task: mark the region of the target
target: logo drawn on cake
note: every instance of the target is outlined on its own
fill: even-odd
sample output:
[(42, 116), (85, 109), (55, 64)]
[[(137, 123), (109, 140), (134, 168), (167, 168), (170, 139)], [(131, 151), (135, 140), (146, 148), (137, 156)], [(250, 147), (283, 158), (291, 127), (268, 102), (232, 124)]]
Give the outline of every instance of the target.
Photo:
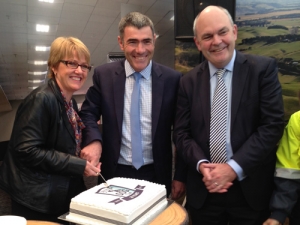
[(108, 203), (113, 203), (118, 204), (124, 201), (129, 201), (136, 198), (140, 195), (141, 195), (145, 186), (138, 185), (134, 188), (136, 189), (130, 189), (126, 187), (117, 186), (113, 185), (108, 186), (110, 187), (106, 187), (99, 189), (96, 193), (98, 194), (111, 195), (119, 197), (119, 198), (113, 200)]

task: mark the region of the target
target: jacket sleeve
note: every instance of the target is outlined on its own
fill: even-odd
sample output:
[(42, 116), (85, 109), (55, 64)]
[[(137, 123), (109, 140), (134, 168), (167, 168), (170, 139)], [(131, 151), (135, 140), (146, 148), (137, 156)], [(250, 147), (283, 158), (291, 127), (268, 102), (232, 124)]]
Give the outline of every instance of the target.
[(300, 188), (300, 184), (299, 180), (285, 179), (286, 178), (275, 177), (274, 181), (276, 186), (275, 190), (271, 199), (270, 206), (272, 213), (270, 217), (277, 220), (283, 224), (287, 216), (288, 217), (291, 213), (293, 208), (297, 201), (299, 197), (298, 195)]
[(13, 154), (16, 160), (20, 162), (19, 166), (25, 165), (23, 166), (30, 168), (37, 168), (47, 173), (59, 173), (63, 175), (82, 175), (85, 169), (86, 161), (70, 154), (68, 151), (76, 146), (74, 140), (70, 138), (70, 142), (67, 138), (60, 149), (54, 149), (55, 143), (58, 137), (57, 130), (63, 128), (58, 124), (62, 122), (60, 116), (60, 109), (58, 101), (55, 97), (44, 92), (39, 92), (35, 94), (31, 94), (19, 107), (15, 121), (10, 145), (12, 146)]
[(244, 81), (251, 83), (243, 86), (243, 93), (239, 102), (234, 102), (235, 95), (237, 90), (237, 84), (236, 75), (233, 79), (232, 101), (231, 128), (231, 143), (234, 154), (232, 158), (243, 170), (246, 176), (250, 176), (257, 173), (257, 169), (263, 164), (272, 163), (276, 153), (277, 144), (282, 136), (284, 128), (284, 112), (281, 86), (278, 77), (278, 69), (275, 59), (254, 56), (248, 57), (249, 64), (248, 79)]
[[(195, 125), (199, 128), (204, 129), (203, 124), (190, 124), (195, 122), (194, 118), (196, 118), (193, 114), (192, 108), (193, 102), (193, 91), (197, 88), (195, 80), (190, 74), (187, 74), (182, 77), (180, 81), (178, 93), (176, 113), (175, 120), (173, 137), (177, 152), (178, 156), (190, 167), (191, 167), (196, 171), (197, 166), (196, 166), (199, 160), (207, 159), (203, 149), (199, 144), (199, 139), (203, 139), (199, 138), (195, 138)], [(205, 132), (201, 132), (197, 134), (199, 136)], [(197, 115), (199, 119), (202, 116)], [(183, 165), (182, 163), (179, 165)]]
[(272, 212), (271, 218), (273, 218), (279, 221), (283, 224), (285, 218), (290, 215), (296, 203), (299, 198), (298, 193), (300, 193), (300, 170), (299, 165), (300, 159), (299, 155), (300, 139), (300, 110), (291, 116), (287, 125), (285, 128), (284, 133), (280, 141), (277, 153), (276, 171), (274, 180), (276, 189), (274, 191), (270, 204), (270, 208)]
[(79, 113), (80, 117), (83, 121), (86, 127), (83, 130), (83, 134), (82, 147), (84, 147), (89, 144), (94, 140), (98, 140), (102, 142), (102, 136), (100, 132), (99, 127), (97, 123), (99, 120), (102, 114), (101, 103), (102, 99), (101, 98), (101, 88), (100, 81), (99, 77), (100, 75), (97, 69), (95, 69), (93, 77), (93, 84), (88, 90), (86, 94), (85, 100), (82, 105), (81, 109)]
[(187, 177), (188, 166), (187, 165), (177, 151), (175, 151), (175, 164), (174, 166), (175, 168), (173, 180), (176, 180), (181, 182), (186, 183)]

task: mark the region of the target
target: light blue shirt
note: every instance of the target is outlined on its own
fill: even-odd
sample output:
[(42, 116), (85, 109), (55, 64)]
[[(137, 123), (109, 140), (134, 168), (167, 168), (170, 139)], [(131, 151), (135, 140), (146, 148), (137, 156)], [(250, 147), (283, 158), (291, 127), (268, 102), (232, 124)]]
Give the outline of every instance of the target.
[[(229, 164), (238, 176), (238, 180), (241, 180), (245, 178), (245, 175), (241, 167), (232, 159), (231, 158), (233, 155), (231, 144), (230, 123), (231, 125), (231, 115), (232, 93), (232, 80), (234, 64), (236, 56), (236, 52), (234, 51), (231, 61), (224, 67), (226, 70), (225, 75), (224, 73), (223, 78), (227, 91), (227, 115), (226, 136), (226, 144), (227, 160), (228, 158), (227, 164)], [(210, 76), (210, 103), (212, 104), (214, 94), (217, 84), (217, 79), (216, 72), (218, 69), (213, 65), (209, 62), (208, 61)], [(197, 164), (197, 171), (200, 163), (207, 160), (200, 160)]]
[[(153, 163), (152, 142), (152, 135), (151, 131), (152, 123), (152, 81), (151, 77), (152, 61), (150, 61), (149, 65), (142, 71), (140, 72), (142, 76), (140, 82), (140, 117), (141, 123), (142, 143), (143, 157), (144, 161), (144, 165)], [(133, 89), (134, 82), (135, 82), (133, 74), (136, 71), (132, 68), (127, 60), (125, 60), (125, 69), (126, 79), (125, 83), (124, 104), (123, 117), (122, 130), (121, 147), (120, 156), (118, 162), (119, 164), (128, 165), (132, 165), (131, 137), (130, 120), (130, 114), (131, 96)]]

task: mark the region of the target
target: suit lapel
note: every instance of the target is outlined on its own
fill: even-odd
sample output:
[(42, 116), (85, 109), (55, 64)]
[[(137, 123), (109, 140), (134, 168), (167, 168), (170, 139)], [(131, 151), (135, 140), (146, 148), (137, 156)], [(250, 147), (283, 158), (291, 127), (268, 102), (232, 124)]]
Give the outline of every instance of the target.
[(162, 73), (160, 69), (155, 62), (151, 62), (153, 63), (152, 68), (152, 141), (157, 128), (160, 113), (161, 109), (162, 100), (163, 96), (164, 85), (164, 81)]
[(113, 99), (115, 107), (115, 111), (117, 119), (117, 122), (119, 130), (119, 134), (122, 135), (122, 124), (123, 118), (124, 104), (125, 84), (126, 77), (125, 72), (124, 65), (124, 61), (122, 61), (123, 65), (122, 63), (123, 67), (121, 68), (117, 68), (115, 73), (113, 76), (113, 95), (114, 93)]
[(198, 96), (200, 100), (200, 105), (204, 119), (205, 127), (209, 128), (207, 130), (206, 128), (207, 135), (209, 138), (210, 116), (210, 77), (208, 65), (207, 61), (205, 61), (200, 68), (199, 73), (198, 71), (197, 79), (199, 79), (196, 83), (201, 85), (198, 87), (200, 91), (200, 96)]
[[(75, 143), (75, 134), (71, 124), (67, 115), (66, 111), (63, 111), (62, 119), (63, 119), (64, 124), (68, 131), (68, 132), (72, 138), (72, 139)], [(63, 105), (62, 107), (64, 107)]]
[(246, 60), (245, 56), (240, 53), (237, 51), (236, 59), (234, 65), (232, 81), (232, 93), (231, 114), (231, 128), (233, 123), (234, 124), (237, 112), (240, 104), (242, 93), (244, 89), (245, 83), (249, 74), (248, 75), (249, 68), (247, 64), (245, 64)]
[[(59, 88), (55, 80), (52, 80), (48, 82), (54, 94), (59, 102), (60, 112), (60, 113), (63, 123), (71, 137), (72, 137), (72, 139), (75, 143), (75, 135), (74, 131), (70, 122), (66, 111), (65, 106), (64, 100)], [(78, 110), (77, 105), (76, 106), (72, 98), (71, 100), (73, 105), (73, 108), (77, 110)]]

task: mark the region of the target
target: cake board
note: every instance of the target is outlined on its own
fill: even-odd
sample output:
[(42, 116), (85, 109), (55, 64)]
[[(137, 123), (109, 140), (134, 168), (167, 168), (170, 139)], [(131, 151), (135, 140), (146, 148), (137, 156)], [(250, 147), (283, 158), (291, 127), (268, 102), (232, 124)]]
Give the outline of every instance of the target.
[[(152, 215), (142, 223), (139, 225), (147, 225), (158, 216), (171, 205), (174, 201), (169, 199), (167, 199), (167, 205)], [(75, 221), (71, 220), (70, 220), (66, 218), (69, 213), (69, 212), (66, 213), (58, 217), (58, 219), (59, 219), (70, 222), (73, 225), (87, 225), (83, 223), (79, 223)]]

